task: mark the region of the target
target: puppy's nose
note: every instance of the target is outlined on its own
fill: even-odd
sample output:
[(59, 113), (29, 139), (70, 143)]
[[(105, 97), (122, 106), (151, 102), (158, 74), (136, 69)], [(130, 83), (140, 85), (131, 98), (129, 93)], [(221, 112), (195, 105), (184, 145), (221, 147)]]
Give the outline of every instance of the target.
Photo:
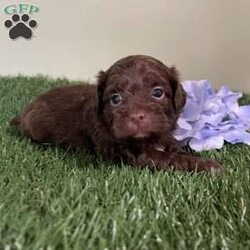
[(144, 120), (146, 116), (146, 113), (142, 112), (137, 112), (139, 113), (135, 113), (131, 115), (131, 119), (133, 120), (140, 121)]

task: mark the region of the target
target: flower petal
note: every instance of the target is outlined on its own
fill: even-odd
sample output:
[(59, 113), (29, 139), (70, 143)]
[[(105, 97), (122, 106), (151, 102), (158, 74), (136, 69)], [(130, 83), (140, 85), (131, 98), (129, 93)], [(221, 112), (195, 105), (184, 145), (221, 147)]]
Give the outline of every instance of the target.
[(177, 125), (181, 128), (183, 129), (190, 130), (192, 129), (192, 127), (186, 120), (181, 117), (177, 120)]
[(176, 139), (179, 140), (181, 145), (186, 145), (189, 143), (190, 147), (197, 151), (214, 149), (215, 148), (221, 148), (225, 140), (231, 143), (243, 142), (250, 145), (250, 105), (243, 106), (239, 106), (238, 101), (242, 96), (241, 92), (236, 93), (231, 91), (228, 87), (223, 86), (216, 94), (208, 80), (202, 80), (200, 81), (186, 81), (182, 83), (187, 95), (187, 99), (183, 111), (178, 120), (176, 129), (173, 134)]
[(174, 138), (179, 141), (185, 140), (186, 139), (190, 137), (192, 137), (193, 133), (192, 130), (187, 130), (179, 128), (175, 130), (173, 134)]
[(191, 139), (189, 142), (189, 146), (196, 151), (209, 150), (214, 149), (218, 149), (222, 148), (223, 144), (224, 144), (224, 140), (223, 136), (217, 135), (219, 136), (212, 136), (202, 140), (195, 139)]
[(244, 143), (250, 145), (250, 133), (249, 133), (245, 131), (233, 130), (235, 131), (230, 131), (226, 133), (225, 132), (224, 139), (228, 142), (229, 142), (233, 144), (238, 143)]
[(187, 97), (186, 103), (185, 105), (182, 113), (181, 116), (182, 117), (188, 121), (193, 121), (199, 119), (202, 109), (199, 104), (199, 103), (192, 99)]

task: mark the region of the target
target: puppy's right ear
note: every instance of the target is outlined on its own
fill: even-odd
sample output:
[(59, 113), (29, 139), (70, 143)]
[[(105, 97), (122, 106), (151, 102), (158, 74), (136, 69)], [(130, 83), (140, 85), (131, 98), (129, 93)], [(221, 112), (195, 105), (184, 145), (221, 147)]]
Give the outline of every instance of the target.
[(97, 77), (98, 81), (97, 86), (97, 94), (98, 100), (97, 111), (97, 115), (100, 116), (103, 114), (104, 107), (103, 96), (104, 91), (106, 86), (107, 74), (106, 72), (102, 71), (100, 71)]

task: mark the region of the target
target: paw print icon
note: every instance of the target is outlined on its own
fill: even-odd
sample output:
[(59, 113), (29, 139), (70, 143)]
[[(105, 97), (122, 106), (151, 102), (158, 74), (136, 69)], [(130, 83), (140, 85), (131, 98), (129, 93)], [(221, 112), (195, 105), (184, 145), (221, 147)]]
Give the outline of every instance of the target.
[(21, 17), (19, 14), (14, 14), (11, 18), (11, 20), (7, 20), (4, 22), (4, 26), (9, 29), (9, 37), (14, 40), (15, 39), (19, 37), (24, 37), (22, 38), (30, 39), (33, 35), (32, 29), (33, 30), (36, 26), (37, 28), (37, 22), (34, 20), (30, 20), (30, 19), (29, 15), (25, 14), (24, 13)]

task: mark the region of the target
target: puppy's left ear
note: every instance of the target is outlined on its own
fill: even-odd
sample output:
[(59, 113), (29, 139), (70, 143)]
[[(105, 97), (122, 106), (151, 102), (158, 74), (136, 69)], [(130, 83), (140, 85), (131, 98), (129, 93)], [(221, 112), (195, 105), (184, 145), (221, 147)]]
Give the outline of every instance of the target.
[(97, 77), (98, 81), (97, 86), (97, 94), (98, 100), (97, 111), (97, 115), (100, 116), (102, 115), (104, 108), (103, 96), (106, 85), (107, 75), (107, 73), (103, 71), (100, 71)]
[(184, 106), (186, 101), (186, 94), (180, 82), (179, 78), (179, 74), (175, 67), (173, 65), (170, 69), (169, 67), (170, 79), (172, 91), (172, 99), (174, 108), (177, 114), (179, 114)]

